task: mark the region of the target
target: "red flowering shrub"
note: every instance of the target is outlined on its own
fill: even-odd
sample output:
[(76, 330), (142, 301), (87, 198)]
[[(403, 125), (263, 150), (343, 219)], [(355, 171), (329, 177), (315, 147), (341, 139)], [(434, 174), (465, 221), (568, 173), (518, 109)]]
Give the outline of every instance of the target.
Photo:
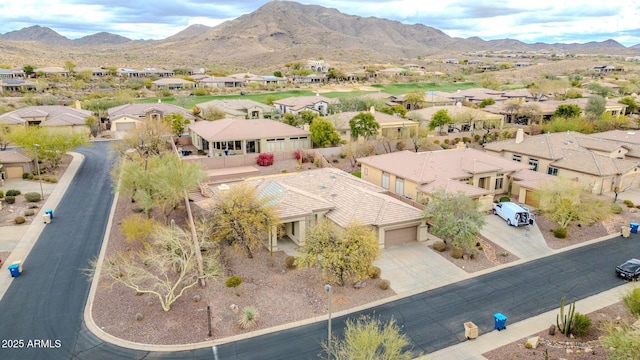
[(257, 159), (257, 164), (260, 166), (269, 166), (273, 165), (274, 161), (274, 157), (273, 153), (260, 153)]

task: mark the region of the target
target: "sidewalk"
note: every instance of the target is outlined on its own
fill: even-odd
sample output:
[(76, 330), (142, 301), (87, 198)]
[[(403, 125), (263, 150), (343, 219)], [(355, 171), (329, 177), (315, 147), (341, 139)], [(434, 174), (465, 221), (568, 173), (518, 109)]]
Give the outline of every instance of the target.
[[(36, 181), (27, 181), (20, 179), (6, 179), (2, 190), (15, 189), (19, 190), (23, 193), (28, 192), (40, 192), (40, 185), (42, 185), (42, 190), (45, 200), (44, 204), (40, 204), (39, 210), (31, 224), (27, 226), (22, 225), (0, 227), (0, 251), (11, 251), (11, 255), (6, 259), (6, 264), (10, 264), (15, 261), (19, 260), (24, 262), (45, 226), (44, 222), (40, 221), (47, 209), (53, 209), (55, 215), (55, 209), (62, 198), (75, 175), (84, 158), (81, 154), (72, 152), (73, 159), (58, 183), (53, 184), (44, 182), (40, 183)], [(13, 279), (4, 265), (0, 270), (0, 301), (5, 294)], [(28, 272), (28, 267), (23, 269)]]

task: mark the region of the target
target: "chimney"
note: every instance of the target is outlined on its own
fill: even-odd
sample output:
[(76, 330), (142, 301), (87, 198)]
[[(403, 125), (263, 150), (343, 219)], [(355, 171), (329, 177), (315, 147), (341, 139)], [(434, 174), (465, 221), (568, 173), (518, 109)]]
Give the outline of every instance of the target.
[(518, 144), (522, 143), (524, 139), (524, 133), (523, 129), (518, 129), (516, 133), (515, 143)]
[(370, 109), (370, 113), (375, 115), (376, 111), (374, 106), (371, 106)]
[(77, 110), (81, 110), (82, 109), (81, 106), (81, 102), (78, 100), (76, 100), (75, 103), (75, 107)]

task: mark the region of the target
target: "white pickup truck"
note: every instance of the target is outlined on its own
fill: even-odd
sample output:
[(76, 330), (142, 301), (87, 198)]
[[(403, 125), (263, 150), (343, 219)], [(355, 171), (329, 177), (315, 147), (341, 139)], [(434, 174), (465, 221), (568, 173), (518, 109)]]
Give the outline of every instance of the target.
[(511, 202), (500, 202), (495, 204), (494, 205), (493, 210), (494, 214), (498, 215), (506, 221), (508, 225), (513, 226), (517, 226), (534, 225), (534, 218), (529, 209), (518, 204)]

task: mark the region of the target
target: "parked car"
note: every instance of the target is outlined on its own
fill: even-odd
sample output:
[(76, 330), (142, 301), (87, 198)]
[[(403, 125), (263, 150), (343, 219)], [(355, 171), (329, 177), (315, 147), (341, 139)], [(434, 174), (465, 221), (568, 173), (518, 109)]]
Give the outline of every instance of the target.
[(616, 272), (617, 276), (621, 277), (627, 280), (640, 280), (640, 260), (633, 258), (620, 265), (616, 267)]
[(515, 226), (534, 225), (534, 219), (533, 215), (529, 211), (529, 209), (518, 204), (511, 202), (501, 202), (494, 204), (493, 213), (499, 216), (505, 220), (509, 226)]

